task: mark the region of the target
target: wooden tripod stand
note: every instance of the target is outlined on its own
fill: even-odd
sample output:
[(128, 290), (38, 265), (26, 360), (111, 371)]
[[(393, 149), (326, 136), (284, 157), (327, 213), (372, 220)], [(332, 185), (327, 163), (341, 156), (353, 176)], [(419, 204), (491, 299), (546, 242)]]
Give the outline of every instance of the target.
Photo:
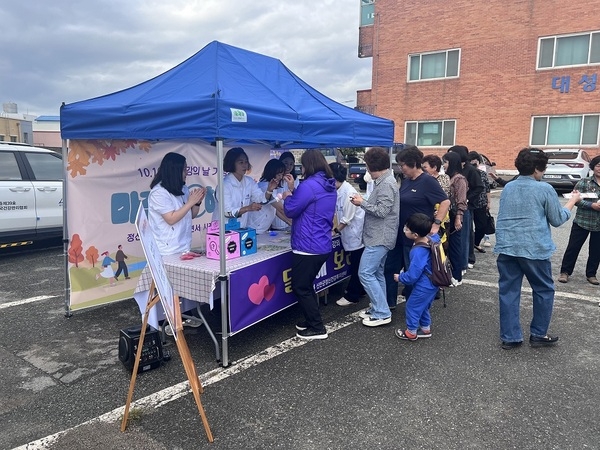
[[(182, 360), (185, 371), (206, 433), (208, 441), (212, 443), (214, 440), (201, 400), (201, 395), (203, 392), (203, 387), (198, 377), (192, 357), (183, 332), (183, 326), (178, 296), (174, 295), (173, 301), (174, 319), (175, 320), (174, 333), (177, 347)], [(153, 279), (150, 289), (148, 300), (143, 320), (142, 328), (134, 365), (127, 399), (121, 425), (121, 431), (124, 432), (127, 427), (128, 416), (133, 394), (144, 341), (147, 324), (150, 310), (154, 306), (161, 300), (157, 290)]]

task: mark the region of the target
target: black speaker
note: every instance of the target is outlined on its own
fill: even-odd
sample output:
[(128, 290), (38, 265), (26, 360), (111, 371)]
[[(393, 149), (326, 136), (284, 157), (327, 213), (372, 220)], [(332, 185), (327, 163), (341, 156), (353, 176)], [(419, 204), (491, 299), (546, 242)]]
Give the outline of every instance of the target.
[[(146, 329), (140, 360), (138, 367), (138, 373), (144, 372), (159, 367), (163, 359), (163, 352), (161, 339), (158, 331), (152, 327), (148, 325)], [(133, 369), (140, 339), (141, 330), (141, 326), (138, 326), (120, 330), (119, 347), (119, 358), (129, 371), (133, 371)]]

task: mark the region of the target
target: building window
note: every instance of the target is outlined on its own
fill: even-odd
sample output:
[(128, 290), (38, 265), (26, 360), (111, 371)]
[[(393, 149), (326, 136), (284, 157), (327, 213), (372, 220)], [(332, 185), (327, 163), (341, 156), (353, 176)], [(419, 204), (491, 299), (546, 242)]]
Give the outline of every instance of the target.
[(442, 121), (433, 121), (411, 122), (406, 122), (405, 127), (405, 143), (415, 145), (419, 147), (436, 146), (451, 146), (455, 144), (455, 120), (446, 120)]
[(576, 116), (548, 116), (534, 117), (532, 122), (531, 145), (539, 146), (552, 145), (571, 145), (578, 146), (583, 145), (598, 146), (599, 121), (600, 115), (578, 115)]
[(565, 36), (558, 36), (542, 38), (539, 39), (538, 60), (538, 69), (571, 66), (577, 66), (595, 64), (600, 64), (600, 32), (589, 33)]
[(17, 136), (11, 135), (10, 138), (10, 142), (16, 143), (17, 141)]
[(457, 49), (438, 52), (415, 54), (409, 55), (409, 81), (415, 81), (431, 79), (450, 78), (458, 77), (459, 71), (460, 50)]
[(361, 0), (360, 24), (360, 26), (366, 26), (374, 24), (375, 10), (375, 0)]

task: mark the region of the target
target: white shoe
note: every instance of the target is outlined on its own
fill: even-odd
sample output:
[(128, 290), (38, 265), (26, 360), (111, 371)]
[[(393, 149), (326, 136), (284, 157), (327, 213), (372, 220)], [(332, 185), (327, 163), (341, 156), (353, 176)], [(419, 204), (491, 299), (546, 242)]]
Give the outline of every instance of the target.
[(363, 319), (362, 324), (366, 326), (373, 327), (381, 326), (387, 324), (391, 323), (391, 317), (389, 317), (381, 319), (376, 319), (374, 318), (371, 317)]
[(336, 301), (336, 304), (339, 306), (349, 306), (355, 304), (356, 304), (356, 302), (352, 302), (343, 297), (342, 297)]
[(485, 247), (491, 247), (491, 243), (488, 241), (487, 241), (482, 245)]
[(463, 280), (459, 281), (453, 278), (451, 280), (452, 285), (451, 283), (450, 287), (456, 287), (462, 285), (462, 281)]
[(461, 275), (465, 276), (464, 275), (466, 274), (466, 270), (462, 270)]
[(468, 270), (469, 269), (473, 269), (474, 265), (470, 263), (467, 265)]
[(400, 295), (398, 295), (397, 300), (397, 304), (400, 304), (406, 302), (406, 298), (404, 296)]
[(370, 319), (371, 315), (371, 311), (370, 308), (367, 308), (367, 309), (360, 311), (359, 314), (358, 314), (361, 319)]
[(183, 321), (183, 324), (184, 326), (196, 328), (201, 326), (204, 323), (198, 318), (194, 319), (187, 319)]

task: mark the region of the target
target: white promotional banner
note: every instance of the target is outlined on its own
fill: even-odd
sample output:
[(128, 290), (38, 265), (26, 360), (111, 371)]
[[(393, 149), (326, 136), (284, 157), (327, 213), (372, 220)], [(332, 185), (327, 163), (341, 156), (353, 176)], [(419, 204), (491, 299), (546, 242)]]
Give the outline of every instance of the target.
[[(215, 192), (219, 181), (217, 171), (216, 148), (202, 141), (192, 142), (165, 141), (155, 142), (128, 140), (71, 140), (69, 144), (66, 179), (66, 203), (69, 238), (68, 257), (68, 273), (71, 285), (70, 309), (85, 308), (132, 297), (138, 278), (146, 263), (135, 225), (136, 215), (140, 202), (147, 210), (147, 199), (152, 181), (165, 154), (175, 152), (185, 156), (189, 167), (186, 183), (191, 189), (202, 186), (207, 188), (207, 195), (198, 217), (194, 219), (192, 228), (193, 248), (205, 249), (206, 228), (215, 208)], [(267, 161), (277, 154), (264, 146), (243, 146), (253, 167), (248, 175), (258, 180)]]

